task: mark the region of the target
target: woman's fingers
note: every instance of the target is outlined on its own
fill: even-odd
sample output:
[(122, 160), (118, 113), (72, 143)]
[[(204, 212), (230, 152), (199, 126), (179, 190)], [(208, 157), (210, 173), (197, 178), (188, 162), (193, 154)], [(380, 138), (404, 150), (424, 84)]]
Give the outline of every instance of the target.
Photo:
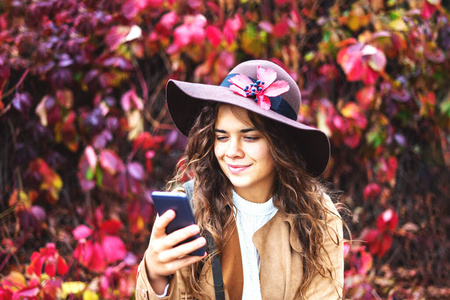
[(171, 248), (186, 240), (186, 239), (191, 237), (194, 236), (200, 232), (199, 226), (194, 224), (178, 230), (171, 233), (164, 238), (164, 246), (167, 248)]
[(175, 217), (175, 212), (172, 210), (167, 210), (165, 213), (160, 216), (157, 217), (154, 223), (152, 230), (152, 236), (158, 239), (159, 238), (166, 236), (166, 234), (165, 230), (167, 226)]
[[(160, 253), (159, 258), (161, 262), (166, 263), (179, 260), (181, 258), (183, 258), (192, 252), (206, 245), (206, 240), (204, 237), (200, 237), (192, 241), (185, 243), (182, 244), (176, 247), (172, 248)], [(203, 256), (196, 256), (201, 258)]]
[(167, 269), (165, 271), (167, 275), (175, 273), (178, 270), (185, 267), (193, 264), (203, 259), (204, 256), (184, 256), (186, 257), (179, 258), (170, 262), (170, 263), (165, 264), (165, 268)]

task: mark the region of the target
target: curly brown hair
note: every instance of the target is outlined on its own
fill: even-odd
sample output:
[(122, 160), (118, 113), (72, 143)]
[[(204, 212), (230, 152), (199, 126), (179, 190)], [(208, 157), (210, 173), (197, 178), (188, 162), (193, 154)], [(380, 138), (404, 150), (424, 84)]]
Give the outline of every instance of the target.
[[(310, 176), (306, 171), (306, 164), (298, 150), (289, 142), (293, 135), (290, 128), (278, 122), (263, 117), (255, 113), (248, 111), (249, 118), (253, 125), (258, 130), (267, 138), (276, 171), (273, 196), (274, 204), (280, 211), (293, 216), (295, 225), (293, 229), (297, 234), (304, 250), (302, 255), (303, 265), (303, 279), (297, 290), (297, 299), (304, 299), (305, 291), (317, 273), (333, 279), (333, 268), (323, 241), (327, 235), (332, 236), (335, 243), (339, 244), (341, 239), (336, 232), (331, 233), (328, 224), (330, 216), (337, 215), (325, 206), (323, 197), (331, 192), (314, 177)], [(203, 233), (208, 232), (213, 238), (216, 244), (217, 253), (208, 253), (207, 260), (221, 252), (225, 243), (231, 234), (229, 229), (234, 221), (233, 205), (230, 192), (232, 185), (221, 169), (214, 154), (215, 124), (220, 104), (216, 103), (207, 103), (195, 121), (189, 134), (187, 146), (183, 157), (177, 166), (176, 173), (172, 180), (168, 182), (167, 189), (171, 190), (183, 183), (183, 179), (187, 178), (194, 179), (194, 187), (193, 195), (194, 213), (197, 222)], [(182, 276), (186, 287), (195, 299), (203, 298), (199, 283), (199, 268), (203, 265), (198, 263), (191, 266), (190, 270)]]

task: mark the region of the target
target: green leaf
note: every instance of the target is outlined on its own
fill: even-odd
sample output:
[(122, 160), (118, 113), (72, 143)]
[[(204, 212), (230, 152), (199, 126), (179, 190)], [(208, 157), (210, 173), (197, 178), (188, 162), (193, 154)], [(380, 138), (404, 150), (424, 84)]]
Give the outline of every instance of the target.
[(306, 59), (304, 60), (308, 62), (313, 60), (315, 56), (315, 53), (313, 51), (309, 51), (309, 52), (305, 54), (304, 58)]
[(89, 166), (86, 172), (85, 177), (88, 180), (92, 180), (94, 178), (94, 174), (91, 168)]
[(367, 138), (368, 143), (372, 145), (375, 148), (379, 146), (383, 143), (384, 139), (380, 133), (376, 131), (371, 131), (373, 132), (368, 133)]
[(449, 118), (450, 118), (450, 100), (445, 100), (447, 101), (442, 102), (439, 107), (440, 107), (440, 109), (443, 115)]
[(97, 186), (101, 186), (102, 185), (102, 181), (103, 175), (101, 170), (97, 167), (96, 178), (96, 184)]

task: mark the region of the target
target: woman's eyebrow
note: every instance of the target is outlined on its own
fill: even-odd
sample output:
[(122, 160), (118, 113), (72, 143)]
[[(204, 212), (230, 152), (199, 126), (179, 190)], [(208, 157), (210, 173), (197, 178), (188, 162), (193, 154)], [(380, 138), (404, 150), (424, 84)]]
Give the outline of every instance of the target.
[[(246, 128), (239, 131), (241, 133), (246, 133), (254, 131), (256, 131), (256, 129), (254, 128)], [(222, 129), (215, 129), (215, 132), (220, 133), (227, 133), (227, 131)]]

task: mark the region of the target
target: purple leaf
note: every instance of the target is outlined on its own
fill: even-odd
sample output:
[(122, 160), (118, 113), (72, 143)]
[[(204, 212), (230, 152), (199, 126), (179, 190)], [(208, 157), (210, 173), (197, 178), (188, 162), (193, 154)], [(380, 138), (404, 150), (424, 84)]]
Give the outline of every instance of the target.
[(132, 162), (128, 164), (127, 167), (128, 172), (131, 177), (137, 180), (141, 180), (144, 178), (145, 174), (144, 167), (143, 169), (142, 165), (136, 162)]

